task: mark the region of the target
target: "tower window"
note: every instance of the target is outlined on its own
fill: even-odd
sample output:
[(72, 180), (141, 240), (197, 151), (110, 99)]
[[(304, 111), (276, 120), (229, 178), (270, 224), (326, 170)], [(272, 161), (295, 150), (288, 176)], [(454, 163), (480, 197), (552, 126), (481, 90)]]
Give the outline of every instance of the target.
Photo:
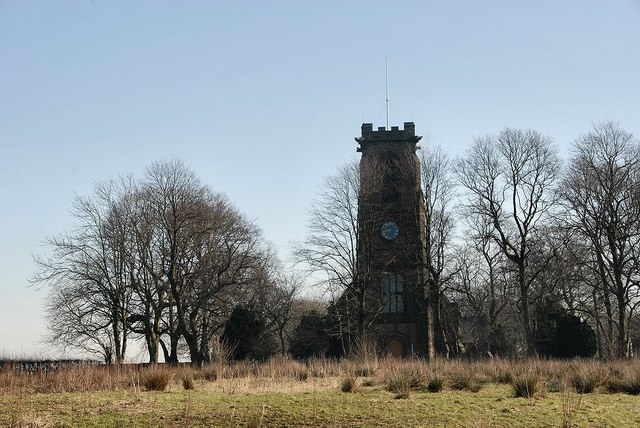
[(401, 275), (393, 273), (387, 273), (383, 275), (382, 284), (384, 303), (384, 313), (400, 313), (404, 312), (403, 295), (403, 284)]

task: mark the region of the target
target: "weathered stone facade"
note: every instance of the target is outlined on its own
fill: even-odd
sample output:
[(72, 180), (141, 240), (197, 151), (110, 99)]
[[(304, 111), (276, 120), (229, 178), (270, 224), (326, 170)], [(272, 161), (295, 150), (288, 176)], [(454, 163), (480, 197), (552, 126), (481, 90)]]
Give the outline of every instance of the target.
[(389, 131), (382, 127), (374, 131), (371, 123), (362, 124), (362, 135), (356, 139), (362, 156), (360, 162), (360, 194), (358, 214), (358, 266), (362, 276), (373, 282), (380, 290), (378, 302), (372, 302), (381, 308), (375, 322), (375, 332), (389, 354), (426, 356), (428, 351), (426, 305), (424, 287), (427, 277), (425, 266), (425, 210), (420, 181), (420, 164), (416, 153), (421, 136), (416, 136), (414, 123), (405, 121), (403, 130), (393, 126)]

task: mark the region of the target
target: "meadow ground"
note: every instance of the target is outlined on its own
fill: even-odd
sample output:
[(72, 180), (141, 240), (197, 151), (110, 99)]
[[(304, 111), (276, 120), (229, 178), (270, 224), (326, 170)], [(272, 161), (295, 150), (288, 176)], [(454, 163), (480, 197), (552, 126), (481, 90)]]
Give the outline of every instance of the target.
[(342, 427), (614, 427), (640, 426), (640, 361), (605, 363), (587, 360), (566, 362), (532, 360), (526, 361), (444, 362), (430, 363), (414, 360), (375, 359), (348, 361), (313, 360), (305, 364), (283, 359), (274, 359), (264, 363), (213, 364), (202, 368), (125, 366), (114, 368), (86, 365), (72, 366), (52, 371), (29, 371), (5, 365), (0, 374), (0, 426), (19, 427)]

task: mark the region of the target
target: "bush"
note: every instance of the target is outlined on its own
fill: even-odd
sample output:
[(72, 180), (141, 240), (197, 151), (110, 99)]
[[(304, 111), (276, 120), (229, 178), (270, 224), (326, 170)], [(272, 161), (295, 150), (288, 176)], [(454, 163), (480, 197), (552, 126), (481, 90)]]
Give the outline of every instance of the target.
[(421, 389), (424, 385), (424, 379), (418, 368), (414, 367), (405, 367), (404, 369), (389, 376), (386, 381), (388, 391), (396, 394), (395, 398), (408, 398), (409, 394), (412, 389)]
[(371, 369), (364, 367), (360, 367), (355, 370), (355, 375), (361, 377), (367, 377), (372, 375), (373, 374)]
[(623, 393), (631, 395), (640, 395), (640, 370), (625, 370), (608, 379), (607, 385), (606, 385), (609, 392), (618, 393)]
[(260, 312), (249, 306), (240, 305), (235, 307), (225, 325), (224, 331), (221, 340), (223, 344), (230, 346), (233, 359), (240, 360), (248, 358), (263, 360), (267, 358), (273, 353), (275, 346), (272, 335), (268, 334), (266, 321)]
[(520, 397), (530, 399), (534, 398), (541, 393), (542, 389), (542, 385), (540, 379), (538, 375), (533, 373), (524, 373), (513, 377), (512, 385), (515, 397)]
[(148, 370), (142, 374), (141, 379), (141, 383), (146, 390), (151, 391), (164, 391), (168, 385), (172, 377), (172, 372), (168, 369), (158, 368), (154, 368)]
[(349, 377), (344, 378), (342, 381), (341, 387), (341, 391), (346, 393), (355, 392), (357, 385), (357, 379), (358, 378), (349, 376)]
[(439, 392), (441, 391), (443, 387), (443, 382), (444, 384), (442, 377), (435, 373), (430, 373), (427, 379), (426, 386), (427, 391), (433, 393)]
[(329, 325), (326, 317), (321, 315), (315, 311), (301, 317), (299, 325), (294, 330), (290, 345), (290, 352), (295, 358), (304, 359), (316, 356), (326, 356), (330, 347)]
[(565, 389), (565, 383), (563, 379), (557, 376), (551, 376), (546, 380), (545, 384), (546, 384), (547, 391), (556, 393), (563, 392)]
[(210, 382), (215, 382), (218, 378), (218, 370), (213, 367), (209, 367), (211, 368), (207, 368), (204, 372), (204, 379)]
[(483, 384), (477, 379), (472, 379), (472, 381), (471, 381), (466, 389), (468, 391), (475, 393), (479, 392), (482, 388)]
[(512, 364), (506, 360), (498, 359), (491, 359), (490, 362), (486, 368), (487, 373), (488, 373), (491, 380), (496, 383), (503, 384), (511, 384), (513, 379), (512, 370)]
[(451, 381), (451, 385), (452, 389), (457, 390), (465, 390), (473, 392), (478, 392), (482, 387), (482, 383), (475, 373), (469, 368), (459, 368), (452, 373)]
[(183, 375), (182, 380), (183, 388), (186, 390), (194, 390), (195, 388), (195, 382), (192, 376), (190, 375)]
[(404, 374), (400, 374), (395, 376), (390, 377), (387, 382), (387, 390), (395, 394), (395, 399), (405, 399), (409, 397), (412, 382), (411, 377)]
[(597, 350), (595, 333), (587, 322), (572, 314), (560, 305), (560, 303), (552, 298), (547, 298), (536, 307), (536, 321), (537, 325), (536, 336), (536, 348), (541, 356), (560, 358), (587, 357), (594, 356)]
[(598, 380), (596, 376), (592, 373), (586, 373), (576, 373), (572, 376), (571, 380), (571, 384), (575, 389), (577, 393), (583, 394), (588, 393), (592, 393), (595, 389), (596, 385), (598, 384)]
[(372, 387), (376, 385), (376, 382), (374, 378), (367, 378), (362, 381), (362, 386), (368, 387)]
[(309, 375), (309, 374), (308, 370), (304, 369), (299, 369), (295, 370), (295, 378), (300, 381), (305, 381), (308, 379)]

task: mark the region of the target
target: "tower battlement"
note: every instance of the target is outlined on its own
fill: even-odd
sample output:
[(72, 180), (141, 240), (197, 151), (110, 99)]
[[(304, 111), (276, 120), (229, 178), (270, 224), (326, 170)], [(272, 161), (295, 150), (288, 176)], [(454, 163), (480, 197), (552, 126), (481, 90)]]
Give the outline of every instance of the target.
[[(398, 126), (392, 126), (390, 130), (388, 130), (384, 127), (379, 127), (374, 131), (372, 123), (363, 123), (361, 127), (361, 136), (354, 139), (362, 145), (363, 143), (386, 142), (411, 142), (416, 143), (423, 137), (415, 135), (415, 124), (412, 122), (404, 122), (404, 129), (400, 130)], [(357, 151), (361, 151), (360, 147)]]

